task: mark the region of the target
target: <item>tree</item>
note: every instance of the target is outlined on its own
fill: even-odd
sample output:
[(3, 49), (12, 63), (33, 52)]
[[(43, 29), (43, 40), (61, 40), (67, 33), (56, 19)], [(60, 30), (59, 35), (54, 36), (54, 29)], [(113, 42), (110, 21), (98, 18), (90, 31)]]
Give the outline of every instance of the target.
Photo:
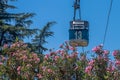
[[(0, 3), (0, 46), (1, 46), (5, 43), (9, 43), (14, 42), (17, 37), (18, 39), (22, 40), (25, 38), (23, 37), (28, 37), (35, 33), (37, 29), (30, 29), (29, 26), (33, 23), (31, 22), (33, 21), (28, 19), (34, 16), (34, 13), (12, 13), (7, 11), (7, 9), (16, 9), (16, 7), (12, 5), (10, 5), (8, 4), (8, 0), (1, 0)], [(9, 0), (12, 1), (16, 1), (14, 0)]]
[(32, 44), (34, 48), (37, 53), (41, 53), (42, 55), (43, 51), (49, 50), (47, 48), (43, 46), (45, 43), (49, 43), (46, 41), (46, 37), (47, 38), (54, 35), (54, 32), (50, 31), (50, 29), (52, 26), (53, 25), (57, 22), (48, 22), (42, 29), (41, 28), (36, 36), (35, 34), (35, 38), (31, 41), (34, 42)]

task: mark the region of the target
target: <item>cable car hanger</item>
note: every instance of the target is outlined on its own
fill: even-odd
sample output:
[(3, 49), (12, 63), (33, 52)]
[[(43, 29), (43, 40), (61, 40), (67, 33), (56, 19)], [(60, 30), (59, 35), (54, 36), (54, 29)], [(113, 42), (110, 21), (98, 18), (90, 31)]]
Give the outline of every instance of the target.
[(81, 21), (81, 17), (80, 4), (80, 0), (75, 0), (74, 4), (73, 8), (74, 6), (74, 15), (73, 20), (77, 19), (76, 18), (76, 13), (78, 9), (79, 12), (79, 18)]

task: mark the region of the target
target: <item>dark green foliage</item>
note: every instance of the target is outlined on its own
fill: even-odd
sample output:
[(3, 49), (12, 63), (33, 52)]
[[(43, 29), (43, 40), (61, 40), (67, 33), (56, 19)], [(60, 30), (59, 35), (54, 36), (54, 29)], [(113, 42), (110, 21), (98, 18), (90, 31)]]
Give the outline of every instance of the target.
[[(28, 27), (32, 24), (32, 20), (29, 19), (34, 16), (34, 13), (12, 13), (7, 11), (7, 9), (15, 9), (16, 7), (12, 5), (10, 5), (8, 4), (8, 0), (1, 0), (0, 3), (0, 46), (1, 46), (5, 43), (10, 43), (14, 42), (17, 37), (18, 39), (22, 40), (26, 37), (28, 37), (35, 33), (37, 30), (38, 29), (31, 29)], [(12, 1), (16, 1), (14, 0), (9, 0)]]
[(33, 48), (37, 50), (34, 50), (38, 53), (41, 53), (42, 55), (43, 51), (45, 51), (48, 49), (42, 45), (46, 44), (44, 43), (49, 43), (46, 41), (46, 37), (47, 38), (54, 35), (54, 32), (50, 31), (50, 29), (52, 26), (53, 25), (57, 22), (48, 22), (42, 29), (41, 28), (36, 36), (35, 34), (35, 38), (32, 40), (33, 44), (31, 44), (35, 47)]

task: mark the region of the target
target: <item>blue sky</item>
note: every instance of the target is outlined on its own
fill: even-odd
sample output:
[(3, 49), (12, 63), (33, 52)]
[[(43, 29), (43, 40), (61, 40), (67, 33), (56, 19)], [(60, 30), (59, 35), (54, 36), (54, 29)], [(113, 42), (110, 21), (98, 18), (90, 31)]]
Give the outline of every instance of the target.
[[(51, 29), (55, 34), (53, 35), (55, 36), (47, 39), (49, 43), (45, 45), (45, 46), (49, 48), (53, 48), (58, 49), (60, 44), (64, 43), (64, 41), (68, 41), (69, 37), (69, 35), (68, 31), (70, 26), (69, 23), (73, 18), (73, 4), (74, 0), (28, 0), (19, 0), (15, 2), (11, 2), (19, 8), (13, 11), (18, 12), (33, 12), (37, 15), (33, 18), (32, 19), (34, 23), (30, 26), (33, 28), (42, 28), (47, 22), (52, 21), (56, 21), (57, 23)], [(89, 44), (86, 48), (85, 46), (85, 50), (90, 50), (95, 46), (100, 44), (103, 42), (103, 38), (105, 30), (107, 18), (110, 2), (110, 0), (81, 0), (81, 12), (82, 20), (86, 20), (89, 21), (90, 26), (88, 27), (90, 28), (89, 33)], [(109, 27), (108, 30), (104, 47), (106, 49), (110, 49), (108, 50), (112, 51), (116, 49), (120, 49), (120, 35), (119, 37), (120, 31), (120, 0), (113, 0), (113, 5), (110, 17)], [(31, 41), (28, 39), (26, 39), (26, 41)]]

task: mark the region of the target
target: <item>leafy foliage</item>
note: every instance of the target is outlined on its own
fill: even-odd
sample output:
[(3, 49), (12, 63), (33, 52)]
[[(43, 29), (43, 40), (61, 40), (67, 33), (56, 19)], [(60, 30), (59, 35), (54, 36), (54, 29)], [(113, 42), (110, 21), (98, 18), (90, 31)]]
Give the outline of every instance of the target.
[(92, 50), (96, 56), (91, 58), (87, 58), (85, 54), (86, 53), (79, 53), (76, 48), (69, 46), (70, 45), (66, 42), (60, 46), (60, 49), (56, 51), (50, 51), (50, 53), (49, 54), (45, 54), (45, 56), (41, 55), (39, 58), (39, 55), (33, 52), (31, 52), (30, 48), (27, 47), (27, 44), (24, 43), (20, 41), (17, 42), (13, 44), (9, 47), (8, 47), (7, 43), (5, 46), (4, 44), (2, 55), (0, 55), (0, 76), (4, 78), (2, 79), (8, 78), (6, 79), (19, 80), (32, 80), (35, 78), (39, 79), (40, 80), (47, 80), (51, 79), (56, 80), (95, 80), (119, 80), (120, 78), (120, 71), (119, 73), (120, 67), (120, 52), (119, 50), (115, 50), (113, 53), (114, 59), (115, 59), (114, 61), (110, 60), (111, 59), (107, 56), (111, 53), (107, 50), (104, 50), (102, 46), (102, 45), (97, 46), (92, 49)]
[(35, 34), (35, 38), (32, 40), (33, 44), (32, 44), (34, 48), (37, 53), (41, 53), (42, 55), (43, 51), (46, 51), (48, 49), (43, 46), (46, 42), (47, 44), (46, 38), (51, 37), (49, 36), (53, 36), (54, 32), (50, 31), (50, 28), (57, 22), (48, 22), (42, 29), (41, 28), (36, 36)]
[(31, 29), (28, 27), (32, 24), (32, 20), (29, 19), (34, 16), (34, 13), (11, 13), (6, 10), (9, 9), (15, 9), (16, 7), (12, 5), (10, 5), (8, 4), (8, 0), (1, 0), (0, 3), (0, 46), (1, 46), (5, 43), (9, 43), (14, 42), (16, 38), (21, 39), (19, 40), (23, 40), (23, 38), (28, 37), (35, 33), (36, 33), (37, 29)]

